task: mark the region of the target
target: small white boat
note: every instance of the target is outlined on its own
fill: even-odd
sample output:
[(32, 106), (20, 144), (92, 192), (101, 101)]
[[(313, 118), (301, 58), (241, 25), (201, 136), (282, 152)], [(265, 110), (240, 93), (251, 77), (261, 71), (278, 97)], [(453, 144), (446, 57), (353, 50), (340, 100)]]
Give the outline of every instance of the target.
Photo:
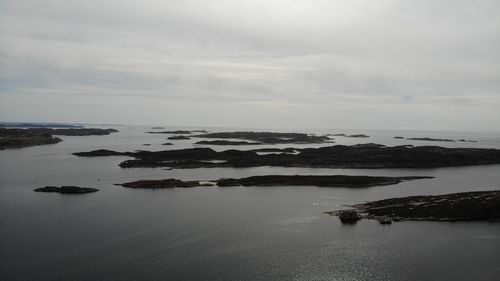
[(378, 220), (380, 224), (391, 224), (392, 222), (392, 220), (387, 216), (381, 216), (383, 217), (378, 217), (377, 220)]

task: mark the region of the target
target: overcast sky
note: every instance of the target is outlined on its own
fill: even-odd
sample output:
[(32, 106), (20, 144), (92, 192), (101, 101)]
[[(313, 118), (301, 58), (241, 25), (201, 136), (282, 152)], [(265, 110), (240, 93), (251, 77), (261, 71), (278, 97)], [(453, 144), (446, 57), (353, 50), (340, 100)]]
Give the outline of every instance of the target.
[(466, 0), (434, 1), (318, 0), (139, 0), (0, 0), (0, 121), (38, 121), (252, 127), (467, 130), (500, 131), (500, 1)]

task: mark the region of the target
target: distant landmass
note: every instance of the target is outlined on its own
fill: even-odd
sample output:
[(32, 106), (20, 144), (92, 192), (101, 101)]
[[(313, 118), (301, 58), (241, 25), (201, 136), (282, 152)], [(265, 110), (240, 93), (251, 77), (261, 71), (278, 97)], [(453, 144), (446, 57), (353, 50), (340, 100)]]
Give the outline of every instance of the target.
[(3, 128), (84, 128), (84, 126), (82, 125), (77, 124), (57, 123), (41, 123), (11, 122), (0, 122), (0, 127)]
[(257, 143), (266, 144), (293, 144), (291, 143), (303, 144), (322, 143), (332, 141), (328, 136), (318, 136), (302, 133), (290, 133), (268, 132), (239, 131), (238, 131), (236, 132), (222, 132), (210, 133), (195, 135), (192, 137), (203, 138), (230, 139), (239, 139), (247, 141), (252, 141)]
[(83, 128), (37, 128), (0, 128), (0, 149), (19, 148), (49, 144), (54, 144), (62, 141), (63, 140), (53, 135), (66, 136), (78, 136), (101, 135), (107, 135), (119, 131), (113, 129)]

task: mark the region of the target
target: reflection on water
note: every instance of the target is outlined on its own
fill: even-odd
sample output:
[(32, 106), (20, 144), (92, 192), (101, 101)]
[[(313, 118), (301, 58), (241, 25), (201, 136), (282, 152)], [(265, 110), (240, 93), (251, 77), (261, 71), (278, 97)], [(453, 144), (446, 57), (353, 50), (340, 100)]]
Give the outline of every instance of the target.
[[(373, 221), (362, 221), (355, 225), (341, 225), (338, 220), (322, 213), (349, 204), (390, 197), (423, 194), (439, 194), (460, 191), (498, 189), (500, 181), (500, 165), (415, 170), (411, 169), (314, 169), (267, 167), (236, 169), (203, 169), (173, 170), (151, 169), (121, 169), (116, 165), (128, 157), (80, 158), (72, 156), (71, 152), (104, 148), (125, 151), (144, 149), (142, 143), (152, 143), (148, 150), (159, 150), (191, 147), (196, 140), (172, 141), (175, 146), (163, 147), (167, 135), (143, 134), (150, 128), (138, 127), (132, 128), (120, 127), (121, 132), (110, 136), (64, 137), (62, 143), (16, 150), (0, 151), (0, 270), (3, 280), (471, 280), (496, 280), (500, 273), (499, 223), (477, 222), (444, 223), (428, 222), (400, 222), (384, 227)], [(183, 179), (211, 180), (226, 177), (242, 177), (267, 174), (333, 174), (398, 176), (425, 175), (437, 178), (405, 182), (397, 185), (361, 189), (298, 187), (203, 187), (190, 189), (144, 190), (127, 189), (112, 184), (141, 179), (157, 179), (173, 177)], [(500, 136), (491, 134), (451, 135), (421, 132), (366, 132), (372, 139), (352, 139), (336, 137), (337, 142), (375, 142), (394, 145), (410, 141), (393, 139), (397, 135), (476, 139), (479, 143), (434, 143), (432, 145), (500, 147)], [(100, 188), (97, 193), (78, 196), (34, 193), (31, 189), (49, 184), (54, 185), (68, 184)], [(214, 147), (219, 150), (231, 148), (247, 149), (239, 147)], [(352, 132), (331, 130), (317, 133)]]

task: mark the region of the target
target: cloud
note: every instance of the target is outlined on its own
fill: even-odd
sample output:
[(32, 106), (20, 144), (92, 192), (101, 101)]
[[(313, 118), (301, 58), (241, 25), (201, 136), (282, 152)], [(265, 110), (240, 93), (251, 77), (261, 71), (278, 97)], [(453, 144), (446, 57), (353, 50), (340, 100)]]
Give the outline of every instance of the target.
[[(389, 126), (437, 129), (471, 129), (496, 130), (500, 119), (500, 18), (498, 1), (372, 1), (288, 0), (248, 1), (226, 0), (202, 1), (164, 1), (156, 0), (134, 1), (103, 0), (99, 1), (64, 1), (60, 0), (26, 1), (0, 0), (0, 119), (22, 120), (140, 123), (170, 123), (171, 119), (179, 125), (275, 126), (290, 125), (309, 127), (348, 127), (344, 120), (351, 120), (349, 125), (361, 128), (384, 128)], [(57, 115), (47, 113), (61, 110), (61, 106), (86, 107), (79, 111), (62, 111)], [(137, 113), (133, 115), (127, 113), (127, 107)], [(20, 109), (12, 104), (25, 104)], [(121, 110), (112, 107), (119, 104)]]

